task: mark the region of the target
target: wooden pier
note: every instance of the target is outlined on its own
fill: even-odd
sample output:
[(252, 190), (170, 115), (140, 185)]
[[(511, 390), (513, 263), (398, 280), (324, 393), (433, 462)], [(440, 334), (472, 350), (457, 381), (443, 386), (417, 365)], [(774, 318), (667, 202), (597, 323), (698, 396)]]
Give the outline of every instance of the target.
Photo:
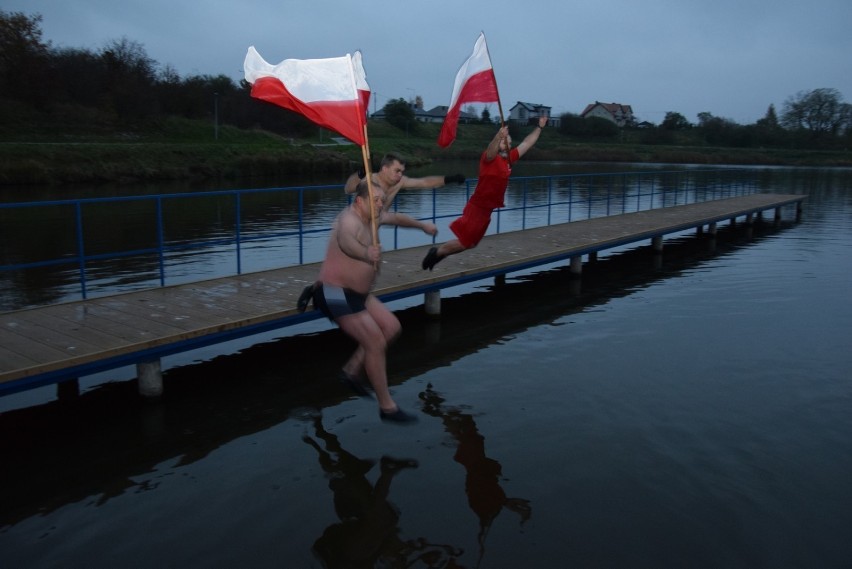
[[(0, 395), (54, 383), (61, 383), (94, 373), (128, 365), (137, 365), (141, 394), (155, 397), (162, 392), (160, 357), (284, 327), (322, 317), (317, 311), (297, 312), (296, 301), (303, 288), (316, 279), (320, 264), (315, 263), (253, 273), (9, 312), (0, 314)], [(713, 234), (719, 222), (734, 222), (743, 215), (747, 224), (767, 210), (774, 210), (774, 219), (780, 219), (782, 207), (795, 205), (798, 219), (805, 195), (754, 194), (746, 196), (630, 213), (487, 236), (478, 247), (444, 260), (432, 272), (420, 269), (429, 245), (384, 252), (375, 294), (387, 301), (423, 294), (427, 312), (440, 313), (440, 289), (569, 259), (573, 272), (581, 273), (583, 256), (623, 245), (649, 240), (653, 248), (662, 250), (664, 236), (695, 228)]]

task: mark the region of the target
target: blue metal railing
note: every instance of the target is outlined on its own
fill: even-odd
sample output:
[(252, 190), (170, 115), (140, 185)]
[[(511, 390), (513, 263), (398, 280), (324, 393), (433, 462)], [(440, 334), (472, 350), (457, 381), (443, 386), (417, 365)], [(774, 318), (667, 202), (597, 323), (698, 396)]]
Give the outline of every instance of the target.
[[(276, 257), (269, 268), (319, 261), (325, 248), (315, 238), (329, 231), (335, 215), (349, 201), (338, 185), (211, 191), (141, 196), (95, 198), (0, 204), (0, 279), (6, 285), (31, 271), (63, 271), (66, 289), (76, 280), (76, 293), (66, 290), (65, 297), (75, 294), (84, 299), (90, 296), (93, 283), (106, 294), (150, 286), (156, 281), (161, 287), (187, 276), (190, 280), (243, 273), (251, 246), (261, 242), (278, 246), (273, 254), (268, 247), (259, 247), (259, 257)], [(692, 170), (516, 177), (511, 180), (504, 207), (495, 212), (489, 234), (749, 194), (758, 191), (754, 171), (738, 169), (697, 169)], [(423, 202), (424, 190), (400, 192), (392, 208), (444, 227), (459, 215), (475, 186), (475, 180), (468, 180), (463, 193), (456, 188), (433, 188), (428, 204)], [(179, 274), (172, 267), (183, 266), (202, 253), (231, 258), (231, 262), (216, 262), (216, 274)], [(392, 249), (423, 244), (424, 236), (402, 238), (398, 228), (392, 228)], [(123, 270), (98, 268), (104, 262), (120, 263), (133, 259), (133, 266)], [(27, 303), (7, 301), (0, 304), (0, 310), (23, 308)], [(44, 236), (44, 226), (52, 227), (53, 239)], [(295, 248), (295, 259), (285, 260)], [(77, 277), (67, 276), (71, 266)], [(172, 219), (179, 220), (175, 228), (169, 224)], [(113, 250), (120, 241), (122, 249)]]

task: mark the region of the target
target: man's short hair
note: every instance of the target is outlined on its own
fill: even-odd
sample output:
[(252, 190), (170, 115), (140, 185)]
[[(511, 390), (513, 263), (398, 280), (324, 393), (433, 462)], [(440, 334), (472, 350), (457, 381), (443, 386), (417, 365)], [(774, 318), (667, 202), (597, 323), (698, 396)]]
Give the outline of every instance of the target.
[[(366, 179), (360, 182), (356, 187), (355, 194), (356, 197), (360, 197), (369, 204), (370, 202), (370, 187)], [(377, 192), (380, 192), (384, 198), (384, 191), (379, 187), (373, 186), (373, 192), (374, 196)]]
[(404, 158), (400, 154), (393, 152), (387, 152), (383, 157), (381, 161), (380, 168), (392, 165), (394, 162), (398, 162), (405, 167), (406, 163)]
[(360, 197), (368, 201), (369, 201), (369, 186), (366, 179), (359, 182), (356, 188), (355, 192), (355, 196)]

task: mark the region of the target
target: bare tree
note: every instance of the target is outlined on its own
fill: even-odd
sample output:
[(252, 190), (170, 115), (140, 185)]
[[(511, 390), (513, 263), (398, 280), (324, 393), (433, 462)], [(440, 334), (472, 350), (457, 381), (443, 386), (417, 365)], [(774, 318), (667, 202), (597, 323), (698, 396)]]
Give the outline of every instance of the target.
[(790, 130), (805, 130), (810, 132), (814, 137), (835, 136), (843, 131), (849, 120), (849, 106), (843, 103), (841, 94), (837, 89), (829, 88), (822, 88), (809, 91), (802, 91), (791, 97), (785, 102), (781, 122), (784, 127)]

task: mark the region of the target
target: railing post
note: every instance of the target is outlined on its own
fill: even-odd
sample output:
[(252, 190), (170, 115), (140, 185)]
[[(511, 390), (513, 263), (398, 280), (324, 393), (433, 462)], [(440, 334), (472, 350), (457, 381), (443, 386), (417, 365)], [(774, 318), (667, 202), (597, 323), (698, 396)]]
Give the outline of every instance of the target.
[(242, 274), (241, 267), (241, 195), (239, 192), (235, 192), (235, 241), (237, 261), (237, 274)]
[(160, 281), (160, 286), (165, 286), (164, 250), (163, 220), (162, 203), (162, 197), (158, 195), (156, 199), (157, 231), (157, 245), (158, 261)]
[(78, 262), (81, 290), (81, 297), (86, 300), (87, 297), (87, 292), (85, 262), (85, 250), (83, 224), (82, 213), (82, 206), (80, 201), (75, 201), (75, 210), (77, 230), (77, 236)]

